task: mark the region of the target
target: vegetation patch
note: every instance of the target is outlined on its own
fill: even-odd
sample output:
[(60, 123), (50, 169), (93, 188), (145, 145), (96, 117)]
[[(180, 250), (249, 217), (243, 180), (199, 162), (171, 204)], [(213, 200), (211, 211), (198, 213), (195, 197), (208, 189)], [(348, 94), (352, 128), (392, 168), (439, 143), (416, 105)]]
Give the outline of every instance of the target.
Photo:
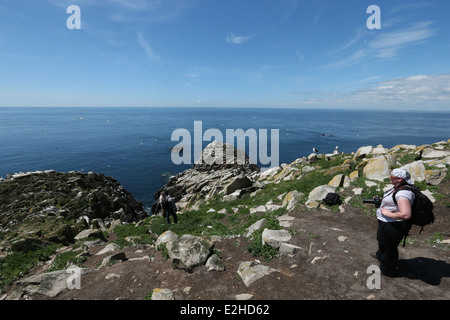
[(15, 252), (8, 255), (6, 257), (0, 258), (0, 289), (10, 284), (14, 281), (21, 278), (25, 275), (34, 267), (39, 263), (47, 261), (50, 257), (52, 255), (55, 253), (59, 246), (55, 244), (44, 247), (43, 248), (25, 253), (23, 252)]

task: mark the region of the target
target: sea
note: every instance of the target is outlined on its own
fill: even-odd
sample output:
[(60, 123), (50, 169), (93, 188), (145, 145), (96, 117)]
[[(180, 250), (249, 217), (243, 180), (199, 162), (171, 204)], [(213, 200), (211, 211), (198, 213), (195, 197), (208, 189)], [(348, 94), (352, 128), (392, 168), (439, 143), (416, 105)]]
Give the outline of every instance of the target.
[[(209, 133), (220, 131), (223, 135), (222, 140), (237, 147), (239, 141), (226, 141), (227, 130), (234, 132), (256, 132), (258, 141), (258, 164), (264, 168), (290, 162), (312, 153), (315, 147), (319, 153), (332, 153), (337, 147), (339, 151), (348, 153), (355, 152), (359, 147), (369, 145), (376, 146), (380, 144), (387, 148), (400, 144), (423, 145), (450, 139), (450, 112), (432, 112), (307, 109), (233, 108), (211, 108), (101, 107), (0, 107), (0, 177), (21, 172), (53, 170), (64, 172), (74, 171), (103, 173), (116, 179), (149, 210), (154, 201), (154, 194), (167, 183), (171, 177), (191, 167), (195, 160), (194, 141), (200, 142), (203, 148), (211, 142)], [(173, 160), (171, 149), (182, 144), (192, 146), (189, 158), (185, 153), (183, 162)], [(246, 152), (250, 151), (251, 141), (247, 139)], [(264, 156), (272, 157), (270, 164)], [(259, 145), (265, 136), (267, 141)], [(267, 149), (263, 152), (264, 143)]]

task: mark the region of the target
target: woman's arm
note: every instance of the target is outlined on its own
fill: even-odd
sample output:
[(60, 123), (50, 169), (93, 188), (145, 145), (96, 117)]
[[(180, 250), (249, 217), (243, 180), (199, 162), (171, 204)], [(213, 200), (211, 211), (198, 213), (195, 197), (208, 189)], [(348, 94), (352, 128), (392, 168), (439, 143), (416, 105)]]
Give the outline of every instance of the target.
[(394, 212), (392, 212), (384, 208), (381, 209), (381, 213), (387, 217), (390, 218), (398, 220), (407, 220), (411, 218), (411, 206), (409, 200), (405, 198), (399, 198), (397, 201), (397, 206), (399, 210), (400, 211)]

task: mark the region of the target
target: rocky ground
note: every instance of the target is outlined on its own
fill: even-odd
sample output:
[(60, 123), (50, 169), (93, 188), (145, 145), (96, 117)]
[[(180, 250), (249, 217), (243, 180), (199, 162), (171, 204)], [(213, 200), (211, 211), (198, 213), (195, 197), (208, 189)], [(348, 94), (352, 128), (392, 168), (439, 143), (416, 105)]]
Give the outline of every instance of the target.
[[(340, 211), (298, 206), (289, 212), (292, 239), (288, 242), (301, 248), (294, 254), (285, 255), (266, 261), (260, 257), (255, 257), (247, 250), (250, 240), (244, 236), (229, 238), (225, 237), (214, 239), (214, 246), (225, 266), (225, 271), (209, 271), (206, 266), (197, 267), (191, 272), (174, 268), (170, 259), (165, 258), (161, 250), (157, 250), (153, 244), (138, 244), (115, 250), (114, 254), (122, 252), (127, 259), (99, 267), (102, 262), (111, 253), (97, 254), (118, 237), (115, 233), (110, 233), (106, 242), (91, 246), (85, 254), (86, 258), (82, 265), (90, 271), (81, 277), (80, 288), (66, 289), (54, 297), (22, 290), (17, 298), (39, 300), (138, 300), (149, 299), (154, 291), (166, 289), (172, 293), (175, 300), (210, 301), (245, 299), (252, 300), (387, 300), (450, 300), (450, 262), (449, 245), (436, 241), (436, 234), (446, 240), (450, 238), (450, 213), (448, 208), (450, 189), (449, 179), (444, 179), (439, 186), (439, 192), (445, 196), (435, 203), (435, 223), (426, 227), (420, 235), (418, 227), (413, 227), (409, 240), (404, 248), (400, 247), (399, 276), (394, 278), (381, 275), (378, 282), (370, 268), (379, 264), (370, 254), (377, 249), (376, 233), (377, 225), (376, 217), (366, 212), (374, 209), (369, 205), (365, 208), (359, 208), (346, 203)], [(276, 270), (247, 286), (237, 272), (241, 262), (251, 261)], [(22, 284), (18, 281), (4, 289), (3, 299), (13, 299), (15, 290)], [(40, 273), (48, 268), (48, 262), (35, 266), (26, 276)], [(183, 214), (179, 214), (179, 222), (183, 222)], [(374, 283), (380, 287), (373, 288)]]
[[(215, 243), (215, 248), (220, 251), (222, 259), (226, 266), (225, 271), (207, 271), (206, 267), (197, 268), (191, 273), (173, 268), (170, 260), (163, 259), (161, 252), (148, 245), (140, 245), (126, 248), (120, 251), (125, 253), (128, 260), (95, 270), (106, 255), (94, 255), (107, 245), (94, 246), (90, 250), (91, 255), (83, 265), (91, 270), (83, 276), (80, 289), (66, 290), (53, 299), (60, 300), (74, 299), (81, 300), (112, 300), (123, 299), (142, 300), (156, 288), (166, 288), (172, 291), (176, 300), (233, 300), (244, 294), (254, 300), (357, 299), (444, 300), (450, 299), (450, 267), (448, 250), (431, 246), (427, 240), (436, 232), (448, 235), (449, 217), (448, 207), (436, 207), (436, 221), (419, 235), (417, 228), (413, 228), (411, 237), (415, 240), (400, 249), (400, 260), (401, 276), (394, 278), (381, 276), (380, 289), (368, 289), (367, 280), (372, 274), (367, 273), (368, 267), (378, 263), (369, 254), (377, 249), (375, 217), (366, 215), (361, 210), (345, 205), (346, 212), (340, 213), (318, 209), (305, 213), (297, 211), (292, 212), (293, 224), (290, 228), (298, 232), (290, 242), (303, 248), (294, 255), (260, 262), (277, 270), (247, 287), (238, 276), (237, 271), (239, 264), (244, 261), (256, 261), (254, 257), (246, 250), (248, 243), (245, 237), (221, 240)], [(42, 295), (34, 294), (27, 297), (31, 299), (51, 299)], [(110, 241), (114, 239), (114, 234), (110, 234)]]

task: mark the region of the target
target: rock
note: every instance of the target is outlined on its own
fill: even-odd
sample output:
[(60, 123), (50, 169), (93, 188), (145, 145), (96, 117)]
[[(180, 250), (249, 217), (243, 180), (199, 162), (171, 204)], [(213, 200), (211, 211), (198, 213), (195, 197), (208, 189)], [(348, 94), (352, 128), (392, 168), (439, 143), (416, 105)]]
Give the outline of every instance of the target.
[(291, 254), (291, 255), (296, 253), (297, 252), (301, 249), (301, 247), (293, 245), (293, 244), (286, 243), (282, 243), (279, 248), (279, 252), (282, 254)]
[(253, 283), (259, 279), (273, 272), (276, 272), (276, 270), (270, 267), (259, 264), (254, 264), (256, 263), (248, 261), (246, 262), (241, 262), (238, 268), (237, 272), (242, 279), (245, 285), (248, 287)]
[(262, 180), (269, 179), (278, 173), (281, 169), (281, 167), (273, 167), (261, 172), (261, 174), (259, 176), (259, 180)]
[(280, 247), (282, 243), (285, 243), (291, 240), (292, 236), (291, 235), (286, 229), (276, 230), (272, 230), (265, 228), (262, 234), (262, 245), (267, 244), (272, 247), (276, 249)]
[(367, 179), (364, 183), (367, 187), (371, 187), (379, 185), (376, 183), (376, 182), (368, 180)]
[(234, 192), (239, 189), (248, 188), (252, 186), (253, 184), (252, 180), (249, 179), (249, 178), (242, 174), (238, 177), (232, 180), (225, 188), (225, 194), (228, 195)]
[(274, 181), (287, 180), (291, 179), (293, 175), (292, 174), (298, 171), (300, 171), (299, 170), (296, 165), (297, 164), (295, 161), (291, 163), (283, 167), (283, 168), (280, 173), (277, 174), (273, 179)]
[(241, 196), (241, 190), (236, 190), (236, 191), (228, 195), (226, 195), (223, 197), (223, 201), (226, 202), (234, 201), (235, 200), (240, 198)]
[(86, 268), (69, 268), (69, 269), (50, 272), (35, 275), (18, 281), (24, 291), (28, 293), (38, 293), (53, 298), (66, 289), (72, 289), (80, 285), (82, 276), (90, 271)]
[(266, 219), (264, 218), (260, 220), (259, 220), (246, 229), (247, 232), (246, 237), (250, 237), (253, 233), (253, 232), (262, 228), (266, 222)]
[(45, 244), (42, 240), (34, 238), (22, 238), (24, 239), (17, 240), (13, 242), (11, 246), (11, 250), (17, 252), (22, 252), (26, 253), (32, 251), (37, 250), (43, 247), (44, 247)]
[(342, 187), (346, 188), (350, 187), (351, 180), (350, 180), (349, 176), (345, 175), (343, 180)]
[(287, 228), (289, 228), (292, 224), (293, 219), (294, 221), (294, 217), (287, 215), (282, 215), (284, 216), (277, 217), (277, 219), (279, 222), (280, 226)]
[(373, 149), (371, 153), (371, 154), (375, 155), (386, 154), (388, 153), (388, 149), (385, 148), (381, 145), (379, 145), (374, 148)]
[(297, 190), (293, 190), (289, 192), (288, 193), (284, 198), (282, 204), (284, 206), (286, 206), (286, 210), (291, 211), (302, 197), (304, 196), (304, 194), (297, 191)]
[(249, 300), (253, 298), (255, 296), (251, 294), (239, 294), (235, 296), (236, 300)]
[(178, 235), (173, 232), (170, 230), (168, 230), (161, 234), (157, 239), (155, 243), (155, 247), (158, 248), (160, 245), (175, 241), (177, 238), (178, 240)]
[[(214, 141), (203, 150), (201, 157), (206, 161), (197, 161), (191, 168), (184, 171), (170, 179), (168, 183), (154, 194), (155, 202), (152, 207), (152, 213), (157, 214), (160, 209), (157, 200), (162, 191), (169, 192), (176, 202), (180, 202), (180, 207), (186, 209), (195, 206), (199, 199), (207, 199), (221, 192), (225, 193), (223, 201), (232, 201), (240, 197), (241, 194), (254, 192), (258, 187), (257, 183), (253, 184), (254, 179), (259, 175), (260, 169), (256, 164), (252, 164), (249, 158), (241, 151), (235, 149), (230, 145)], [(262, 188), (264, 184), (259, 184)]]
[(413, 181), (425, 181), (426, 177), (426, 170), (422, 160), (418, 160), (420, 161), (415, 161), (406, 165), (405, 164), (402, 168), (408, 171), (410, 174)]
[(422, 158), (437, 158), (446, 157), (450, 155), (450, 151), (436, 150), (429, 148), (425, 148), (423, 151)]
[(208, 271), (223, 271), (225, 270), (225, 266), (223, 262), (217, 254), (214, 254), (210, 256), (206, 262), (205, 266), (206, 266)]
[(350, 173), (349, 177), (352, 182), (359, 178), (359, 171), (354, 171)]
[(162, 288), (164, 289), (159, 288), (155, 288), (152, 292), (151, 300), (175, 300), (173, 293), (170, 289), (168, 289)]
[(113, 262), (120, 261), (126, 261), (127, 259), (127, 258), (125, 254), (126, 253), (120, 252), (113, 255), (108, 256), (103, 259), (101, 265), (96, 269), (99, 269), (106, 266), (111, 263), (112, 260)]
[(263, 205), (259, 205), (261, 206), (251, 208), (250, 210), (250, 214), (264, 213), (268, 211), (267, 210), (265, 206)]
[(372, 151), (373, 150), (373, 146), (362, 146), (364, 147), (360, 147), (356, 152), (354, 156), (354, 158), (363, 158), (369, 155)]
[(11, 175), (11, 179), (1, 181), (0, 186), (1, 199), (0, 204), (0, 226), (8, 225), (10, 232), (6, 240), (14, 240), (10, 237), (19, 229), (20, 233), (36, 229), (42, 230), (41, 235), (35, 237), (41, 240), (67, 245), (73, 243), (77, 234), (87, 227), (86, 221), (98, 221), (106, 226), (113, 218), (117, 211), (118, 218), (125, 222), (138, 221), (148, 216), (143, 209), (142, 204), (137, 200), (113, 178), (98, 173), (64, 172), (50, 171), (40, 171)]
[(335, 191), (335, 187), (328, 185), (322, 185), (315, 188), (309, 193), (308, 200), (311, 201), (317, 201), (319, 202), (323, 200), (328, 193), (334, 193)]
[(95, 254), (97, 255), (101, 255), (107, 253), (112, 252), (121, 247), (115, 243), (111, 243), (107, 245), (106, 244), (105, 248), (100, 251)]
[(344, 177), (346, 177), (342, 174), (339, 174), (335, 176), (334, 177), (328, 184), (329, 185), (336, 188), (338, 187), (342, 187), (344, 183)]
[(311, 153), (313, 154), (308, 155), (307, 159), (310, 164), (314, 163), (318, 161), (318, 157), (316, 153)]
[(105, 241), (106, 241), (102, 231), (98, 229), (87, 229), (82, 231), (74, 237), (75, 240), (79, 240), (88, 238), (92, 238), (99, 239)]
[(105, 280), (115, 279), (119, 279), (121, 278), (120, 275), (114, 273), (110, 273), (105, 276)]
[(267, 210), (268, 211), (275, 211), (284, 207), (283, 205), (270, 204), (266, 204), (265, 207)]
[(364, 166), (363, 173), (364, 177), (369, 179), (381, 181), (389, 177), (391, 171), (390, 167), (394, 162), (392, 156), (386, 155), (383, 155), (370, 159), (365, 167)]
[(313, 258), (311, 262), (311, 264), (315, 264), (317, 262), (322, 262), (327, 258), (329, 257), (327, 256), (317, 256)]
[(185, 234), (173, 241), (168, 242), (166, 246), (171, 260), (174, 267), (178, 269), (183, 269), (191, 273), (195, 267), (202, 266), (207, 260), (211, 253), (213, 247), (213, 243), (205, 239), (191, 235)]
[(73, 243), (75, 238), (76, 232), (71, 226), (67, 225), (63, 225), (54, 232), (51, 233), (45, 237), (45, 239), (52, 242), (61, 244), (66, 245), (70, 245), (68, 244)]
[(302, 172), (304, 173), (309, 172), (315, 170), (316, 170), (316, 168), (311, 166), (305, 166), (302, 168)]
[(443, 180), (446, 176), (447, 172), (443, 170), (426, 170), (425, 173), (425, 180), (427, 184), (434, 185), (439, 185)]
[(390, 149), (389, 148), (389, 152), (393, 153), (398, 151), (401, 150), (413, 150), (417, 148), (417, 146), (416, 145), (412, 145), (400, 144), (402, 145), (397, 145)]

